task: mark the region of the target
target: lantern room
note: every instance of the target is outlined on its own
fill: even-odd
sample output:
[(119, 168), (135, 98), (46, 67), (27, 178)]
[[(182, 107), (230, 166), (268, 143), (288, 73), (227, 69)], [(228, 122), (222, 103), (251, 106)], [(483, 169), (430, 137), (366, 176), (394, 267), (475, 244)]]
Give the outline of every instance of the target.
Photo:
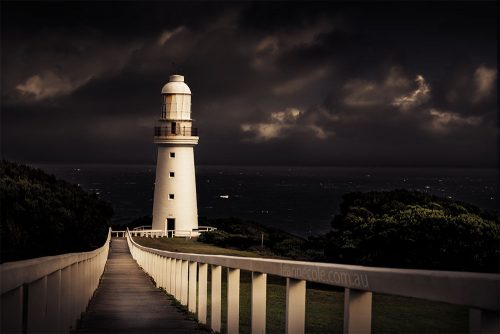
[(184, 81), (184, 76), (180, 75), (171, 75), (169, 78), (169, 82), (163, 86), (161, 93), (162, 99), (161, 116), (161, 120), (176, 120), (183, 121), (181, 120), (191, 121), (191, 91), (187, 84)]

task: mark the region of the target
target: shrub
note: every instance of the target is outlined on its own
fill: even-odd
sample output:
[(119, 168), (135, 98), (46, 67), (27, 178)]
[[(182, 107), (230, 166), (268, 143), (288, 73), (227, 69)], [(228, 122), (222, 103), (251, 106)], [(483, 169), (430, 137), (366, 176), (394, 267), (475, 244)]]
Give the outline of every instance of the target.
[(402, 190), (388, 192), (351, 193), (344, 195), (340, 213), (334, 219), (332, 223), (333, 230), (326, 236), (325, 255), (329, 261), (353, 264), (410, 268), (498, 272), (499, 266), (500, 225), (498, 217), (492, 219), (492, 214), (482, 213), (480, 209), (469, 204), (442, 198), (418, 192)]

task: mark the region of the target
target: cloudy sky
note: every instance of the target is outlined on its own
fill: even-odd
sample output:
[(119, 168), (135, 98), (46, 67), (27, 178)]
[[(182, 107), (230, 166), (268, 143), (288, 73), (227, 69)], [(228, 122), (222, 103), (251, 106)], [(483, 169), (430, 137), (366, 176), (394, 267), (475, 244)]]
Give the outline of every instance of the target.
[(85, 3), (1, 3), (1, 116), (2, 156), (13, 160), (29, 162), (76, 163), (154, 163), (153, 127), (160, 114), (160, 91), (170, 74), (184, 74), (193, 94), (193, 115), (201, 136), (195, 157), (198, 164), (338, 165), (492, 167), (497, 163), (498, 99), (497, 28), (498, 18), (496, 2), (471, 2), (411, 3), (339, 3), (171, 3), (167, 2)]

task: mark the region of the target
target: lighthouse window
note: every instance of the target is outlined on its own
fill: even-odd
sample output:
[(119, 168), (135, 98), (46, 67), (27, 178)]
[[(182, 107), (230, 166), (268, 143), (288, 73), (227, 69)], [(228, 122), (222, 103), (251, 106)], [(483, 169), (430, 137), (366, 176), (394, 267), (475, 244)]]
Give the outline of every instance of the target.
[(174, 194), (169, 194), (169, 200), (173, 200), (174, 198)]
[(170, 152), (170, 156), (171, 158), (175, 158), (175, 152)]
[(175, 178), (175, 173), (173, 172), (169, 172), (169, 177), (173, 178), (174, 176)]

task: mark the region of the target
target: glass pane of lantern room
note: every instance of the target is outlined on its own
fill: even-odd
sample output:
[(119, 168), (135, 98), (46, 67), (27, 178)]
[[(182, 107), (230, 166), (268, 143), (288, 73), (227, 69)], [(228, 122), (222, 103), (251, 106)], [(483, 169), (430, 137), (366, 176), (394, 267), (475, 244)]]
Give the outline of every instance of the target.
[(170, 115), (170, 118), (175, 119), (176, 119), (176, 115), (177, 105), (176, 106), (178, 96), (174, 94), (175, 95), (171, 95)]
[(167, 118), (171, 118), (172, 98), (173, 99), (172, 95), (166, 95), (165, 98), (165, 104), (166, 114)]
[(182, 110), (183, 114), (182, 113), (183, 119), (190, 119), (190, 108), (191, 96), (189, 95), (185, 95), (183, 101), (183, 106)]
[(176, 98), (176, 118), (179, 119), (181, 118), (182, 108), (182, 103), (184, 95), (177, 95)]
[(168, 107), (166, 108), (169, 109), (172, 102), (172, 95), (165, 95), (165, 105), (166, 103)]

